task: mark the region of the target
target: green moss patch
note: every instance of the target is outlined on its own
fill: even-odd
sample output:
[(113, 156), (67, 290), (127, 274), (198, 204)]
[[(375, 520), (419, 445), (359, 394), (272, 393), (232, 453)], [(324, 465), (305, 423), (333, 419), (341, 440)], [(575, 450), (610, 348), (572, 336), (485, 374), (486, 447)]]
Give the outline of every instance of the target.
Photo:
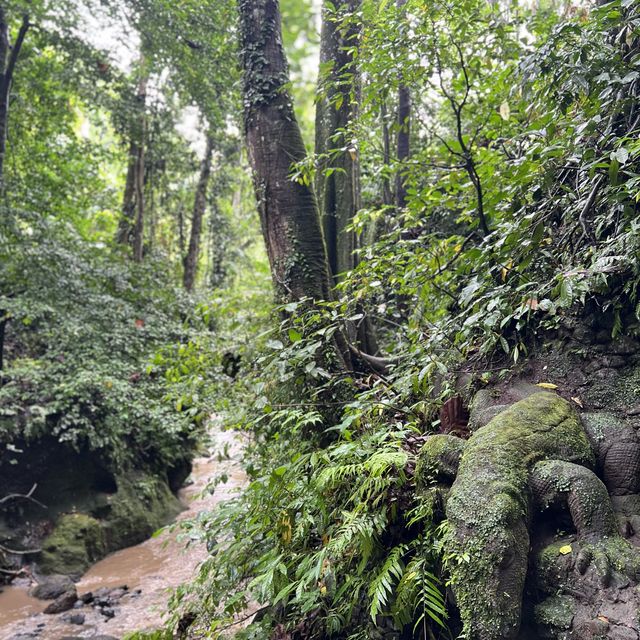
[(98, 520), (84, 514), (64, 514), (59, 520), (53, 532), (44, 540), (40, 563), (41, 570), (45, 573), (55, 573), (71, 575), (81, 575), (94, 562), (103, 557), (107, 550), (104, 529)]

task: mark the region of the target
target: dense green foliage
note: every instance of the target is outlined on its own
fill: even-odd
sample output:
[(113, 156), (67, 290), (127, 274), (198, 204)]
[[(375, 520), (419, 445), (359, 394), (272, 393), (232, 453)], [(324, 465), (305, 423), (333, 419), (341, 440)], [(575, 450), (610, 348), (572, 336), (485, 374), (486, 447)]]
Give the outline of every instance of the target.
[(80, 450), (98, 450), (115, 465), (121, 466), (142, 460), (161, 466), (171, 466), (182, 454), (181, 447), (193, 441), (205, 415), (201, 404), (174, 408), (179, 399), (167, 382), (167, 368), (154, 354), (165, 344), (187, 342), (190, 332), (209, 330), (196, 309), (185, 315), (191, 305), (172, 289), (170, 275), (159, 260), (133, 271), (125, 262), (114, 259), (105, 249), (85, 241), (63, 223), (23, 216), (13, 218), (11, 227), (2, 238), (2, 280), (12, 286), (3, 304), (3, 311), (9, 318), (5, 350), (9, 365), (3, 375), (0, 399), (4, 442), (17, 439), (29, 441), (50, 434)]
[[(326, 3), (324, 19), (360, 32), (352, 52), (359, 77), (337, 74), (336, 109), (346, 99), (358, 106), (340, 139), (349, 143), (327, 153), (357, 158), (358, 204), (351, 231), (358, 236), (358, 265), (339, 285), (332, 300), (296, 300), (274, 308), (244, 151), (240, 147), (240, 106), (236, 10), (232, 2), (109, 1), (105, 15), (126, 16), (131, 62), (122, 62), (76, 35), (83, 11), (58, 16), (45, 2), (32, 13), (39, 26), (25, 41), (14, 80), (0, 224), (0, 347), (5, 358), (0, 373), (0, 443), (15, 448), (50, 434), (80, 451), (98, 451), (115, 468), (143, 464), (160, 472), (192, 454), (210, 412), (220, 411), (227, 425), (249, 434), (245, 459), (250, 482), (244, 494), (182, 526), (187, 539), (204, 543), (211, 553), (193, 584), (180, 587), (171, 600), (170, 627), (192, 611), (203, 637), (216, 638), (257, 602), (261, 613), (239, 638), (319, 638), (446, 637), (456, 632), (456, 614), (445, 598), (450, 566), (469, 560), (447, 548), (447, 524), (440, 524), (438, 498), (415, 479), (416, 457), (424, 435), (439, 430), (439, 408), (455, 394), (461, 371), (472, 385), (498, 377), (523, 360), (541, 334), (558, 328), (591, 307), (604, 314), (613, 337), (636, 329), (640, 316), (639, 300), (640, 12), (636, 2), (616, 0), (585, 8), (562, 2), (448, 2), (365, 0), (351, 12)], [(292, 66), (292, 90), (307, 148), (312, 146), (316, 43), (313, 2), (281, 0), (285, 44)], [(214, 158), (196, 294), (186, 295), (179, 286), (204, 136), (214, 140)], [(132, 262), (130, 245), (115, 242), (135, 145), (144, 149), (146, 168), (136, 186), (146, 205), (143, 260)], [(354, 336), (364, 326), (373, 327), (381, 348), (376, 367), (354, 348), (353, 370), (326, 366), (336, 335)], [(397, 159), (391, 151), (404, 124), (397, 122), (397, 95), (404, 86), (412, 93), (410, 157)], [(309, 187), (328, 158), (311, 156), (291, 169), (290, 179)], [(387, 193), (397, 177), (407, 186), (407, 207), (398, 208)], [(25, 6), (11, 5), (11, 36), (15, 38)], [(331, 65), (318, 69), (324, 85)]]
[[(410, 0), (400, 12), (394, 3), (365, 2), (361, 12), (340, 15), (342, 20), (360, 22), (364, 29), (359, 57), (363, 78), (361, 111), (347, 133), (358, 143), (362, 160), (364, 205), (353, 223), (364, 244), (360, 265), (341, 286), (337, 303), (296, 315), (296, 305), (286, 307), (287, 321), (264, 346), (264, 357), (244, 370), (240, 397), (253, 396), (253, 418), (239, 425), (253, 432), (251, 483), (241, 498), (193, 525), (218, 551), (204, 566), (194, 593), (208, 613), (199, 620), (214, 636), (253, 601), (268, 605), (267, 614), (246, 637), (270, 637), (274, 628), (307, 638), (378, 637), (388, 625), (425, 639), (446, 617), (442, 593), (449, 564), (466, 561), (443, 548), (446, 529), (434, 527), (433, 502), (420, 496), (414, 476), (416, 437), (439, 428), (437, 408), (451, 396), (459, 369), (508, 371), (534, 344), (538, 333), (562, 326), (587, 303), (607, 315), (614, 336), (637, 325), (637, 148), (638, 12), (632, 2), (609, 2), (599, 9), (561, 12), (553, 5), (530, 11), (514, 3), (508, 8), (478, 0), (444, 5)], [(318, 362), (326, 341), (341, 327), (362, 321), (362, 309), (373, 319), (384, 348), (394, 359), (386, 375), (331, 375)], [(413, 89), (412, 158), (407, 162), (381, 163), (382, 127), (398, 131), (390, 116), (400, 77)], [(407, 177), (409, 199), (404, 212), (382, 203), (384, 182), (399, 170)], [(316, 158), (295, 168), (294, 179), (310, 182)], [(187, 589), (177, 592), (175, 603), (189, 610), (194, 594)]]

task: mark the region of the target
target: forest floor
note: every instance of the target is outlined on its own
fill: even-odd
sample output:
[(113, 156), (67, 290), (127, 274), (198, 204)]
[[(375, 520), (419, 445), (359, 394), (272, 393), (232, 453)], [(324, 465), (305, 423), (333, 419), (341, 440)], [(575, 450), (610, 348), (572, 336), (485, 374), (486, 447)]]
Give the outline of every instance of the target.
[[(28, 592), (35, 582), (28, 578), (17, 580), (9, 587), (4, 587), (0, 595), (0, 640), (23, 640), (32, 639), (61, 640), (65, 638), (121, 638), (129, 632), (156, 629), (161, 626), (170, 590), (190, 581), (195, 576), (198, 565), (208, 556), (204, 543), (187, 541), (176, 528), (138, 544), (113, 553), (91, 567), (76, 585), (79, 598), (73, 609), (64, 613), (52, 615), (42, 613), (49, 602), (31, 597)], [(233, 432), (220, 430), (218, 421), (214, 420), (205, 455), (194, 460), (190, 483), (178, 495), (186, 509), (178, 516), (178, 522), (193, 518), (203, 511), (210, 510), (218, 503), (227, 499), (246, 484), (241, 462), (243, 446), (239, 436)], [(220, 474), (227, 475), (227, 481), (216, 486), (212, 493), (206, 488)], [(89, 600), (88, 593), (93, 595), (92, 601), (84, 604), (83, 599)]]

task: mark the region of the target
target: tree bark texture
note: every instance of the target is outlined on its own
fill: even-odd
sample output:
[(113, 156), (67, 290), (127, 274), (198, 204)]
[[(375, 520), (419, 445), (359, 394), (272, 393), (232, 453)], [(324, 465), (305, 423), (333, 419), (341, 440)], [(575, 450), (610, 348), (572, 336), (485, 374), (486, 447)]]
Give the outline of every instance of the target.
[[(321, 162), (315, 179), (324, 237), (326, 244), (330, 270), (335, 284), (340, 284), (346, 273), (354, 269), (358, 262), (358, 242), (356, 233), (349, 228), (361, 205), (360, 167), (358, 144), (350, 135), (350, 128), (358, 115), (360, 100), (360, 79), (355, 52), (359, 42), (361, 27), (357, 14), (361, 7), (361, 0), (338, 0), (324, 3), (320, 55), (321, 78), (316, 106), (316, 153)], [(348, 337), (365, 353), (377, 353), (378, 349), (370, 320), (365, 316), (358, 326), (349, 323), (346, 329)]]
[(301, 133), (293, 108), (292, 99), (286, 88), (288, 81), (288, 68), (282, 42), (279, 4), (277, 0), (238, 0), (241, 20), (242, 55), (244, 78), (245, 133), (263, 233), (277, 295), (283, 301), (294, 301), (309, 297), (315, 300), (331, 300), (331, 285), (316, 199), (311, 186), (293, 181), (290, 177), (292, 164), (304, 160), (306, 152)]
[(188, 291), (192, 291), (196, 278), (198, 261), (200, 250), (203, 220), (206, 209), (207, 193), (211, 172), (211, 168), (213, 152), (213, 140), (211, 136), (207, 136), (205, 155), (200, 166), (200, 173), (195, 195), (194, 203), (190, 238), (188, 250), (184, 260), (184, 265), (183, 282), (184, 288)]
[[(283, 302), (309, 299), (313, 302), (332, 300), (332, 287), (316, 198), (312, 185), (293, 181), (290, 176), (292, 164), (304, 160), (306, 151), (287, 87), (289, 80), (287, 63), (282, 41), (281, 20), (278, 0), (238, 0), (241, 32), (245, 134), (261, 222), (277, 298)], [(331, 365), (343, 369), (352, 367), (347, 341), (338, 330), (334, 336), (335, 362)]]
[[(404, 79), (401, 73), (400, 84), (398, 90), (398, 112), (397, 159), (400, 167), (396, 177), (396, 207), (399, 209), (405, 208), (407, 196), (406, 177), (401, 165), (410, 158), (410, 130), (411, 108), (411, 94), (409, 88), (404, 83)], [(399, 10), (403, 10), (407, 0), (397, 0), (397, 6)]]
[(27, 32), (30, 27), (29, 16), (25, 14), (13, 47), (10, 42), (8, 17), (4, 8), (0, 6), (0, 186), (4, 181), (4, 168), (8, 128), (9, 106), (11, 87), (16, 64)]
[(316, 189), (331, 273), (337, 284), (342, 278), (343, 274), (355, 268), (357, 243), (355, 232), (347, 230), (360, 206), (360, 173), (357, 143), (349, 139), (348, 130), (350, 123), (357, 117), (359, 98), (359, 80), (353, 48), (357, 46), (361, 27), (354, 21), (350, 21), (346, 29), (341, 23), (345, 15), (356, 13), (361, 5), (361, 0), (339, 0), (332, 3), (324, 2), (320, 57), (321, 70), (327, 70), (321, 80), (316, 109), (316, 153), (321, 160), (316, 181)]

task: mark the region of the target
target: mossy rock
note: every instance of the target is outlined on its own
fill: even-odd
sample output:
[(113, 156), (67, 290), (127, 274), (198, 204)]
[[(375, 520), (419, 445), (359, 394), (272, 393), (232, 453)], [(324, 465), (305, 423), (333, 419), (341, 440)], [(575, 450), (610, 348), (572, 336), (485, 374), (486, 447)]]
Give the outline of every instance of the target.
[(173, 519), (183, 508), (180, 502), (172, 493), (167, 483), (161, 479), (141, 472), (131, 472), (117, 477), (117, 492), (111, 497), (109, 514), (106, 521), (107, 541), (110, 549), (117, 549), (136, 544), (148, 538), (153, 532)]
[(82, 513), (65, 514), (58, 521), (53, 532), (44, 542), (39, 565), (44, 574), (57, 573), (73, 576), (82, 575), (92, 563), (96, 562), (110, 552), (140, 543), (153, 534), (156, 530), (169, 522), (182, 510), (182, 506), (163, 479), (141, 472), (131, 472), (117, 477), (117, 492), (108, 498), (108, 503), (103, 510), (104, 519), (100, 520)]
[(573, 597), (560, 595), (548, 598), (535, 607), (535, 618), (537, 623), (544, 627), (549, 627), (556, 631), (566, 631), (571, 627), (576, 611), (576, 603)]
[(42, 546), (43, 550), (39, 561), (40, 569), (47, 574), (54, 573), (79, 576), (94, 562), (104, 556), (107, 550), (104, 529), (99, 521), (85, 514), (74, 513), (63, 515), (58, 521), (53, 532), (46, 538)]

